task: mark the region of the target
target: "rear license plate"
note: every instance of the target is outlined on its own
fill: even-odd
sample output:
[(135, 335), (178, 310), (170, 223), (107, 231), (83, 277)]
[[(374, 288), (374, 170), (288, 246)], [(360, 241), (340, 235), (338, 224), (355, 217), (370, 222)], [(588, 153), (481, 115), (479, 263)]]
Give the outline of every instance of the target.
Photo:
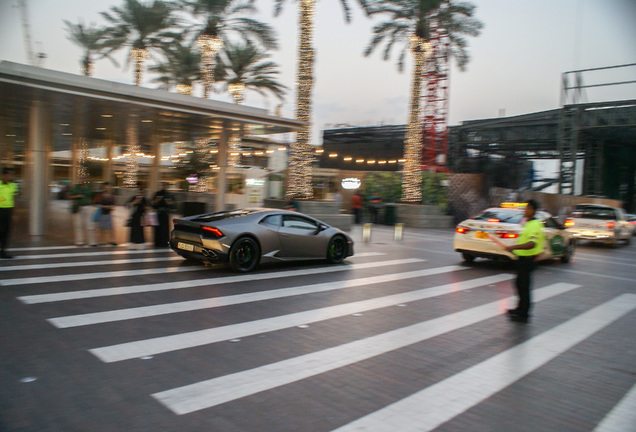
[(489, 232), (477, 231), (476, 230), (475, 236), (479, 239), (487, 239), (489, 238), (488, 233)]
[(194, 252), (194, 245), (189, 244), (180, 242), (177, 243), (177, 248), (180, 249), (192, 252), (193, 250)]

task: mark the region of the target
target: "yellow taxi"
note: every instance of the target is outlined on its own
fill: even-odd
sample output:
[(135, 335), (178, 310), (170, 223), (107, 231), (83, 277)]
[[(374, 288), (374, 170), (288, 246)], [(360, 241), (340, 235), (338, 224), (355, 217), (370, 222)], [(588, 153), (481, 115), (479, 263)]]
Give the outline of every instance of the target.
[[(476, 215), (459, 223), (456, 227), (453, 243), (454, 250), (462, 255), (464, 261), (472, 262), (476, 257), (503, 260), (516, 260), (517, 256), (505, 250), (503, 246), (514, 245), (521, 232), (523, 225), (525, 203), (502, 203), (500, 207), (487, 208)], [(534, 216), (544, 224), (543, 232), (546, 238), (546, 246), (544, 252), (539, 256), (540, 260), (559, 258), (564, 263), (569, 262), (575, 251), (575, 241), (570, 232), (547, 211), (538, 210)]]

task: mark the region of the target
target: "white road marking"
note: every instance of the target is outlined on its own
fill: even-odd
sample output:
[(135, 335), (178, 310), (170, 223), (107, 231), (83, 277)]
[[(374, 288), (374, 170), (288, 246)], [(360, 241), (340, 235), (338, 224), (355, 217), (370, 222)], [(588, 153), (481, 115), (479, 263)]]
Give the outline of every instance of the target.
[[(176, 414), (184, 414), (207, 408), (304, 379), (349, 365), (411, 345), (502, 314), (501, 300), (476, 307), (338, 346), (244, 371), (153, 394), (152, 396)], [(537, 302), (577, 288), (577, 285), (559, 283), (534, 291)], [(402, 431), (401, 427), (380, 428), (374, 430)], [(420, 409), (413, 411), (419, 414)]]
[(623, 432), (633, 430), (636, 426), (636, 384), (621, 400), (599, 424), (594, 430), (593, 432)]
[[(46, 319), (57, 328), (66, 328), (133, 319), (212, 308), (287, 297), (348, 288), (375, 283), (380, 283), (393, 276), (391, 275), (380, 276), (315, 284), (235, 295), (172, 303), (116, 310)], [(456, 266), (416, 271), (417, 277), (442, 273), (459, 270)], [(368, 267), (377, 268), (378, 264)], [(408, 275), (407, 272), (400, 275)]]
[[(201, 286), (208, 286), (247, 281), (264, 280), (288, 277), (337, 272), (421, 262), (427, 261), (425, 260), (413, 258), (409, 259), (376, 262), (322, 267), (287, 271), (224, 277), (220, 277), (174, 282), (96, 289), (24, 296), (17, 298), (25, 304), (32, 304), (92, 298), (119, 295), (135, 294), (148, 292), (191, 288)], [(200, 266), (194, 269), (204, 270)]]
[(391, 430), (397, 430), (401, 432), (418, 431), (430, 431), (485, 400), (544, 365), (636, 308), (636, 294), (623, 294), (529, 340), (399, 401), (337, 429), (336, 432)]
[(195, 271), (206, 271), (205, 267), (199, 266), (189, 266), (185, 267), (174, 267), (147, 269), (105, 272), (62, 275), (8, 279), (0, 280), (0, 286), (30, 285), (46, 283), (65, 282), (70, 281), (87, 280), (111, 278), (148, 275), (172, 273), (190, 272)]
[(166, 248), (161, 248), (159, 249), (145, 249), (131, 250), (127, 249), (125, 250), (106, 250), (86, 252), (71, 253), (53, 254), (27, 255), (17, 256), (11, 261), (22, 260), (45, 259), (59, 258), (63, 258), (67, 259), (70, 258), (96, 256), (128, 255), (148, 253), (175, 253), (171, 250)]
[(107, 260), (95, 261), (68, 262), (44, 264), (22, 265), (0, 268), (0, 271), (7, 272), (5, 271), (30, 270), (37, 270), (55, 268), (78, 267), (95, 266), (112, 265), (131, 264), (157, 262), (168, 261), (183, 261), (183, 258), (179, 256), (171, 256), (167, 257), (152, 257), (132, 259)]
[[(121, 361), (148, 355), (152, 355), (200, 346), (227, 340), (249, 336), (331, 319), (362, 312), (428, 298), (512, 279), (513, 275), (503, 274), (449, 284), (430, 288), (344, 304), (243, 323), (138, 341), (91, 349), (89, 351), (104, 362), (112, 362)], [(413, 278), (426, 275), (425, 271), (389, 275), (385, 277), (367, 278), (347, 281), (361, 285), (366, 285), (370, 283), (385, 283), (408, 278)]]

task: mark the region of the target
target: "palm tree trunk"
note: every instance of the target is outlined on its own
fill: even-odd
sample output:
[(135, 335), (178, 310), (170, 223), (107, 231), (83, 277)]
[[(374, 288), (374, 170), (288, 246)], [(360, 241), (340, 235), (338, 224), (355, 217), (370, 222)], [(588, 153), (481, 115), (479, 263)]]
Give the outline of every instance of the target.
[[(313, 65), (314, 55), (312, 46), (314, 13), (315, 0), (300, 0), (299, 23), (300, 31), (299, 64), (297, 76), (297, 119), (309, 123), (311, 119), (311, 109), (313, 82)], [(301, 131), (297, 133), (296, 142), (291, 145), (291, 151), (288, 178), (288, 183), (286, 195), (287, 199), (313, 199), (312, 176), (313, 147), (309, 144), (311, 130), (309, 125)]]
[(142, 80), (144, 63), (148, 56), (148, 51), (144, 48), (133, 48), (130, 53), (130, 57), (134, 64), (135, 72), (135, 85), (140, 87)]
[(409, 114), (409, 120), (404, 147), (404, 156), (405, 162), (402, 183), (402, 202), (409, 203), (420, 203), (422, 198), (421, 189), (421, 178), (422, 128), (420, 122), (420, 103), (422, 80), (422, 74), (424, 69), (425, 57), (425, 53), (419, 38), (412, 45), (412, 51), (414, 58), (414, 63), (411, 94), (411, 104)]

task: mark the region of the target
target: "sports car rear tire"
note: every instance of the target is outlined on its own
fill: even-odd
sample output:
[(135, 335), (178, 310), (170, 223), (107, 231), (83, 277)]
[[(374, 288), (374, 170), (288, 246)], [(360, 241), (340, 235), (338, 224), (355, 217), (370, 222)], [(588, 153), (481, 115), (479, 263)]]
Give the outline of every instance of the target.
[(336, 235), (330, 239), (327, 250), (327, 259), (329, 263), (341, 263), (346, 256), (347, 250), (347, 242), (345, 238), (340, 235)]
[(260, 248), (257, 242), (253, 238), (247, 237), (242, 237), (235, 241), (230, 250), (229, 257), (229, 265), (231, 269), (237, 272), (248, 272), (254, 269), (258, 264), (260, 260)]

